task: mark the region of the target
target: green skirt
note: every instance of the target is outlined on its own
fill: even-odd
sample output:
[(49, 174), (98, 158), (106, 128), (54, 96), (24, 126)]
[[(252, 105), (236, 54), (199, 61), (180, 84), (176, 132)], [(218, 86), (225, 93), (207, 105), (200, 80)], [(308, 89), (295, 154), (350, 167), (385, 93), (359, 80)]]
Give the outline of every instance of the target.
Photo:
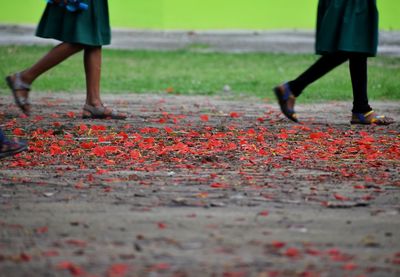
[(362, 53), (368, 56), (375, 56), (377, 52), (378, 40), (378, 12), (376, 4), (376, 0), (319, 0), (317, 20), (316, 43), (316, 52), (319, 54), (326, 54), (340, 52)]
[(70, 43), (77, 43), (92, 46), (98, 46), (110, 44), (111, 40), (111, 31), (109, 21), (108, 3), (107, 0), (84, 0), (89, 6), (88, 10), (73, 12), (67, 11), (66, 7), (61, 7), (55, 4), (48, 4), (45, 10), (37, 28), (36, 35), (43, 38), (50, 38)]

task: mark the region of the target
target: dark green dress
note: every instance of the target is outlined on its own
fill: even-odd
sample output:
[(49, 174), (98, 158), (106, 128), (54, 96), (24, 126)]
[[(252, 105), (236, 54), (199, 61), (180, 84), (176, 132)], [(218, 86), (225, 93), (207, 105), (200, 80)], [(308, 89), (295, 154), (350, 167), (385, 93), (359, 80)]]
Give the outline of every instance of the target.
[(377, 52), (378, 38), (378, 12), (376, 4), (376, 0), (319, 0), (317, 20), (316, 43), (316, 52), (319, 54), (324, 54), (340, 52), (362, 53), (368, 56), (375, 56)]
[(73, 12), (67, 11), (66, 8), (53, 4), (48, 4), (39, 23), (36, 34), (37, 36), (45, 38), (50, 38), (70, 43), (77, 43), (92, 46), (98, 46), (110, 44), (111, 40), (111, 31), (109, 21), (108, 4), (107, 0), (84, 0), (83, 2), (88, 4), (89, 6), (88, 10)]

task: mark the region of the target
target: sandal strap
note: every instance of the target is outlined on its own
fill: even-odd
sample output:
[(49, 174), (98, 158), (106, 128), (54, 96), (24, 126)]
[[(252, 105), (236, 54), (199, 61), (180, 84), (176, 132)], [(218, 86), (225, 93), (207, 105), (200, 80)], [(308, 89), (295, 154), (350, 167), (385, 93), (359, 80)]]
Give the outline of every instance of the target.
[(106, 114), (106, 112), (107, 106), (104, 104), (101, 105), (103, 106), (98, 107), (86, 104), (85, 104), (83, 108), (83, 110), (89, 112), (92, 116), (99, 117), (105, 116), (117, 119), (120, 118), (126, 118), (126, 116), (121, 115), (117, 110), (113, 109), (111, 109), (111, 112)]
[[(394, 122), (395, 121), (391, 118), (387, 117), (384, 115), (375, 114), (372, 117), (371, 115), (375, 112), (372, 109), (372, 111), (365, 113), (353, 113), (353, 115), (358, 119), (356, 120), (352, 120), (351, 123), (354, 124), (371, 124), (384, 125), (388, 125)], [(367, 117), (370, 116), (371, 116), (370, 118), (368, 120)]]
[(369, 117), (368, 116), (374, 113), (374, 110), (372, 110), (362, 115), (365, 117)]
[(25, 97), (19, 96), (18, 98), (19, 102), (22, 106), (29, 105), (31, 105), (30, 99)]
[[(111, 117), (115, 117), (119, 116), (119, 112), (115, 109), (111, 108), (111, 112), (110, 115)], [(102, 106), (104, 109), (104, 111), (103, 114), (105, 111), (108, 107), (107, 105), (103, 103)]]
[(88, 112), (95, 116), (100, 116), (105, 114), (106, 107), (103, 105), (99, 107), (94, 106), (86, 104), (85, 104), (83, 108), (83, 110)]
[(21, 73), (19, 72), (15, 74), (15, 79), (13, 83), (13, 89), (16, 90), (25, 90), (29, 91), (31, 90), (31, 86), (23, 81), (22, 82)]
[(385, 116), (383, 115), (378, 115), (374, 116), (371, 120), (371, 123), (375, 123), (385, 120)]
[(287, 82), (282, 85), (283, 90), (283, 94), (281, 96), (284, 101), (287, 101), (292, 94), (291, 90), (290, 89), (289, 85)]
[(358, 119), (361, 123), (368, 123), (367, 118), (370, 115), (374, 113), (374, 110), (372, 110), (366, 113), (354, 113)]
[(111, 111), (111, 115), (112, 117), (116, 117), (120, 116), (120, 114), (117, 110), (113, 109)]

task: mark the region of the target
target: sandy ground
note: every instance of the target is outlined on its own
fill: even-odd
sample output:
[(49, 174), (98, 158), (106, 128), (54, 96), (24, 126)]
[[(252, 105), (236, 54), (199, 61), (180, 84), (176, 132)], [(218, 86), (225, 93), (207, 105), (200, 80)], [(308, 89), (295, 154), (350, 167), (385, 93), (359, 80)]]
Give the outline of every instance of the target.
[[(174, 160), (178, 155), (166, 159), (161, 156), (150, 156), (141, 164), (103, 164), (104, 160), (87, 161), (86, 168), (79, 167), (80, 159), (93, 159), (88, 156), (57, 158), (46, 153), (38, 154), (32, 149), (16, 158), (0, 160), (0, 276), (264, 276), (400, 276), (400, 159), (393, 155), (366, 161), (357, 157), (328, 161), (311, 156), (305, 161), (270, 153), (265, 157), (242, 157), (247, 150), (210, 153), (198, 156), (186, 155), (182, 162)], [(211, 97), (193, 97), (170, 95), (136, 95), (106, 96), (106, 101), (131, 115), (125, 122), (78, 119), (83, 95), (49, 95), (37, 94), (33, 97), (34, 113), (32, 118), (21, 118), (18, 111), (11, 103), (11, 97), (0, 96), (3, 121), (8, 129), (22, 128), (31, 139), (31, 146), (39, 142), (32, 136), (37, 129), (53, 130), (56, 122), (64, 128), (55, 137), (60, 140), (84, 124), (106, 126), (108, 134), (124, 130), (129, 134), (140, 133), (141, 128), (150, 127), (160, 130), (166, 127), (180, 129), (173, 137), (185, 140), (190, 130), (199, 132), (201, 138), (193, 137), (192, 141), (199, 143), (205, 139), (203, 133), (236, 132), (254, 130), (258, 133), (265, 128), (263, 141), (272, 148), (289, 147), (292, 154), (317, 132), (330, 133), (329, 141), (346, 137), (356, 145), (360, 133), (384, 142), (387, 146), (399, 147), (399, 123), (384, 127), (350, 126), (349, 121), (350, 103), (338, 102), (297, 106), (303, 125), (292, 124), (281, 116), (274, 102), (249, 99), (232, 100), (226, 95)], [(373, 103), (376, 110), (392, 116), (400, 123), (399, 103)], [(159, 141), (165, 141), (164, 134), (145, 134)], [(292, 130), (287, 139), (276, 137), (283, 130)], [(160, 114), (178, 116), (160, 122)], [(389, 151), (385, 146), (377, 145), (378, 151)], [(239, 135), (234, 138), (245, 140), (246, 135)], [(82, 135), (74, 137), (74, 141), (84, 139)], [(323, 141), (316, 139), (315, 144), (324, 145)], [(212, 187), (216, 182), (227, 186)], [(99, 166), (107, 171), (98, 174)], [(149, 167), (157, 162), (162, 163), (156, 167)], [(30, 165), (18, 165), (22, 160)]]

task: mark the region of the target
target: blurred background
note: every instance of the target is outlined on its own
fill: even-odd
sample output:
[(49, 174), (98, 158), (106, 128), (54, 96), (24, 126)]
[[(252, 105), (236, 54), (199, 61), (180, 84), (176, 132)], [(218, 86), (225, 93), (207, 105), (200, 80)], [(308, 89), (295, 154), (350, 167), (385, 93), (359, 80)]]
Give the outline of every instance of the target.
[[(112, 28), (125, 28), (159, 30), (263, 30), (286, 29), (313, 29), (315, 25), (317, 0), (208, 0), (109, 0)], [(45, 5), (45, 0), (32, 0), (16, 1), (0, 0), (1, 4), (0, 13), (0, 24), (36, 24), (39, 19)], [(380, 16), (380, 28), (384, 30), (400, 30), (400, 21), (397, 17), (400, 13), (400, 0), (378, 0)]]

